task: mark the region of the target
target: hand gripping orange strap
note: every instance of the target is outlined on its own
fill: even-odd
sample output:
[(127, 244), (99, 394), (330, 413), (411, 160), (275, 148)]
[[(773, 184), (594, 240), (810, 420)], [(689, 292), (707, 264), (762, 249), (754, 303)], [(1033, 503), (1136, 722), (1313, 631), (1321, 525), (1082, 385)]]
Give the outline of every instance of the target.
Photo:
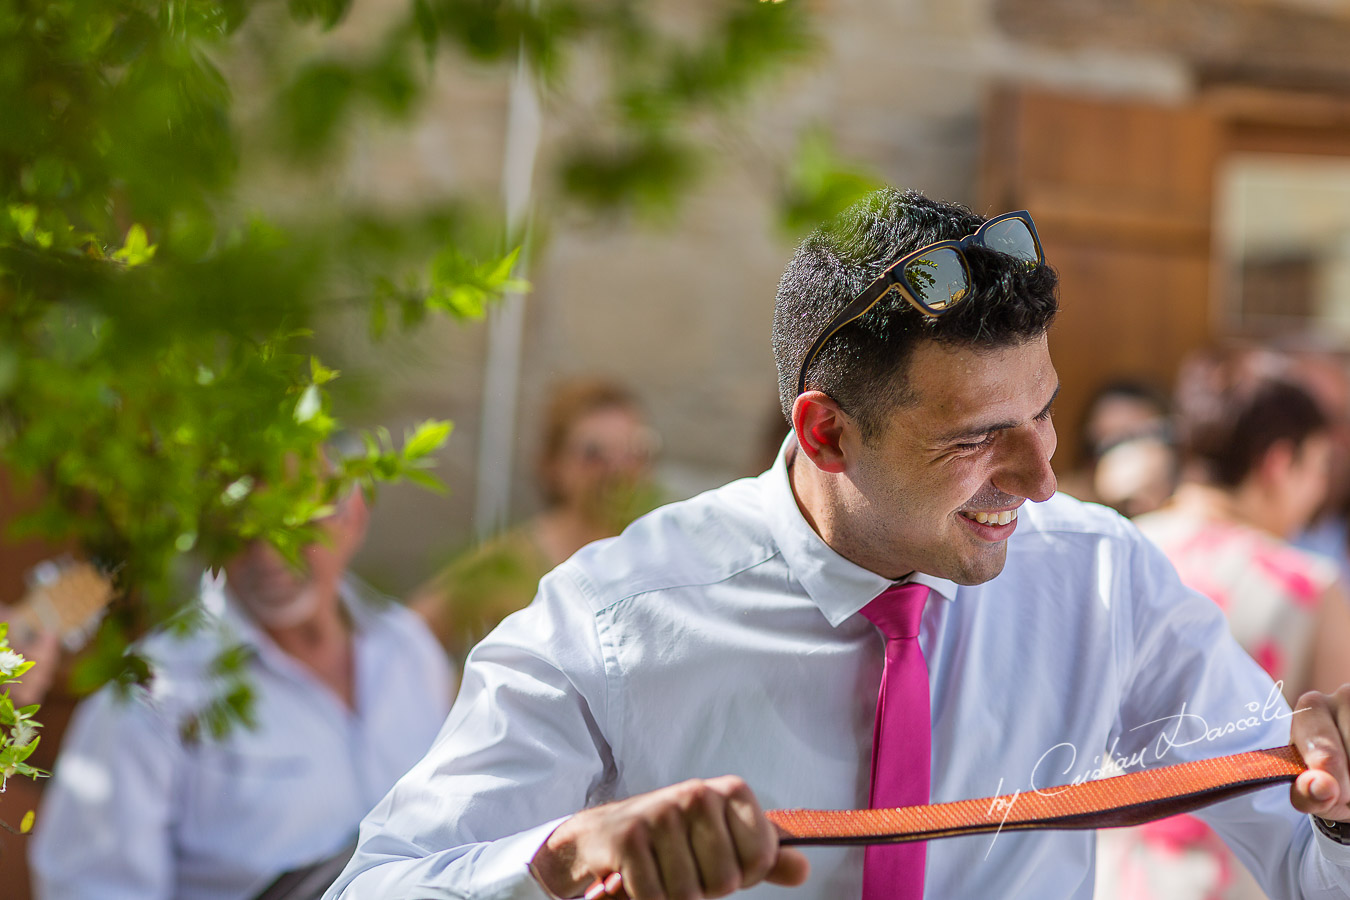
[[(766, 816), (778, 828), (784, 845), (857, 845), (895, 843), (1010, 830), (1055, 829), (1091, 829), (1135, 825), (1186, 812), (1276, 783), (1292, 781), (1307, 768), (1296, 748), (1286, 746), (1140, 771), (1104, 779), (987, 798), (891, 809), (839, 810), (782, 809), (767, 811)], [(596, 881), (584, 896), (589, 899), (622, 896), (618, 877)]]

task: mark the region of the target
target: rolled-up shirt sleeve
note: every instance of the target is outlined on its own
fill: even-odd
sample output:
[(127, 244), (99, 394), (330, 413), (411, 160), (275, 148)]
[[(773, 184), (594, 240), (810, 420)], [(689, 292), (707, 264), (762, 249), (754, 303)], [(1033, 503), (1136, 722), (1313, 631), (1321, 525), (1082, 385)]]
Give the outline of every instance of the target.
[(41, 900), (60, 900), (95, 897), (111, 900), (154, 900), (173, 896), (172, 819), (172, 784), (181, 768), (181, 745), (171, 727), (151, 705), (140, 698), (120, 699), (107, 688), (83, 702), (76, 712), (38, 815), (30, 856), (36, 895)]
[(613, 761), (603, 731), (606, 709), (606, 673), (594, 616), (584, 594), (561, 570), (545, 578), (534, 604), (509, 618), (470, 654), (455, 707), (429, 753), (406, 774), (363, 821), (356, 853), (326, 898), (480, 898), (484, 900), (548, 897), (529, 872), (529, 862), (554, 828), (569, 815), (603, 797), (604, 785), (612, 781)]

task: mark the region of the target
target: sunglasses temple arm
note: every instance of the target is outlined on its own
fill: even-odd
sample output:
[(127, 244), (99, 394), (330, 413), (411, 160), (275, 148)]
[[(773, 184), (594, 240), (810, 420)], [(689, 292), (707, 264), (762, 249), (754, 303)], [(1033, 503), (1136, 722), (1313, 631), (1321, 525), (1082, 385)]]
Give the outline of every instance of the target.
[(888, 271), (873, 281), (869, 288), (839, 311), (813, 343), (805, 355), (799, 373), (797, 392), (798, 397), (805, 392), (808, 369), (819, 352), (832, 336), (848, 324), (866, 314), (892, 287)]

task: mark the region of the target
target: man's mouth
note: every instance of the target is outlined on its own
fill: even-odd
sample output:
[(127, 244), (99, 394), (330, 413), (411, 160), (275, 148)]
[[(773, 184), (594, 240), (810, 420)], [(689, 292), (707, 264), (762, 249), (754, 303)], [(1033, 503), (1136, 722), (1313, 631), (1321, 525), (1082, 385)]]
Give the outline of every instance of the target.
[(995, 511), (984, 511), (964, 510), (960, 511), (960, 515), (980, 524), (997, 525), (1006, 525), (1017, 519), (1018, 510), (1014, 508), (1009, 510)]

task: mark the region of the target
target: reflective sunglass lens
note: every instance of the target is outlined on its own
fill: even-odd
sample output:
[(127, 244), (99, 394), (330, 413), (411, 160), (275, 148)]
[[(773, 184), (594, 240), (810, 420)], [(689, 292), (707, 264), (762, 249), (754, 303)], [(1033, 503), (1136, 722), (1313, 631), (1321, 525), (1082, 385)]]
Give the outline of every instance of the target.
[(1036, 264), (1040, 261), (1035, 239), (1025, 223), (1021, 219), (1014, 218), (1001, 221), (987, 228), (982, 234), (982, 242), (989, 249)]
[(965, 297), (969, 284), (966, 268), (957, 252), (950, 248), (942, 248), (926, 254), (906, 264), (904, 274), (906, 283), (916, 299), (931, 310), (940, 311), (954, 305)]

